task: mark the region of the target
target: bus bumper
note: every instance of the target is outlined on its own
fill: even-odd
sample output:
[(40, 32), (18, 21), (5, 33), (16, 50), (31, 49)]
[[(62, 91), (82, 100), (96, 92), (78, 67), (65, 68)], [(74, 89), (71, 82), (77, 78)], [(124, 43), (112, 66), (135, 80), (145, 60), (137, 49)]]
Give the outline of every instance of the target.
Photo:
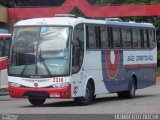
[(71, 98), (71, 85), (66, 86), (68, 87), (58, 88), (33, 88), (17, 87), (9, 86), (8, 88), (10, 96), (13, 98), (23, 98), (28, 97), (45, 98), (43, 97), (48, 98), (62, 98), (67, 99)]

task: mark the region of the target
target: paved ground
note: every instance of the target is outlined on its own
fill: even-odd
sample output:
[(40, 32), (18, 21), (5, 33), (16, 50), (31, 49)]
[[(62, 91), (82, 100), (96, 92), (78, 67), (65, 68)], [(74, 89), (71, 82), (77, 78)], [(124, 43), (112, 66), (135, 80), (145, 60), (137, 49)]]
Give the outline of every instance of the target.
[(158, 76), (156, 80), (157, 84), (160, 84), (160, 76)]
[(119, 99), (116, 94), (112, 94), (102, 95), (98, 96), (94, 103), (88, 106), (78, 106), (72, 101), (74, 100), (66, 100), (52, 99), (48, 99), (43, 106), (38, 107), (34, 107), (29, 103), (27, 99), (15, 99), (11, 98), (7, 95), (0, 95), (0, 114), (3, 113), (11, 113), (18, 114), (16, 113), (23, 114), (72, 114), (97, 114), (116, 113), (160, 113), (160, 84), (151, 87), (140, 90), (137, 91), (137, 95), (135, 99)]

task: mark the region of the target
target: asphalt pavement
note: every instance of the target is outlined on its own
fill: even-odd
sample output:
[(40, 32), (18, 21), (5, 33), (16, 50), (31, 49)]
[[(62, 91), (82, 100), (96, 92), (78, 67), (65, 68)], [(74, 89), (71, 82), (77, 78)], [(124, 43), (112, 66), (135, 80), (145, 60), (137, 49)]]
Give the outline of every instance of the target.
[(70, 100), (66, 99), (60, 100), (62, 99), (47, 99), (44, 105), (37, 107), (33, 106), (29, 103), (27, 99), (17, 99), (11, 98), (6, 94), (1, 94), (0, 97), (0, 114), (6, 113), (21, 114), (107, 114), (114, 113), (112, 114), (123, 113), (160, 113), (160, 84), (154, 86), (139, 90), (137, 90), (135, 99), (119, 99), (115, 93), (111, 94), (98, 95), (94, 102), (90, 105), (86, 106), (77, 106), (71, 98)]

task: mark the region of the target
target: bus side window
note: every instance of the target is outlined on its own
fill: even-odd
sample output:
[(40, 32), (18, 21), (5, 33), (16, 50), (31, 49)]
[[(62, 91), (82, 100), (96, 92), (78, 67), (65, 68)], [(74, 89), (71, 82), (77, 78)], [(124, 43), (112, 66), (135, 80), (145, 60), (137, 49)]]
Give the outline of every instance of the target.
[(4, 56), (4, 40), (2, 39), (0, 39), (0, 57)]
[(120, 33), (120, 29), (115, 27), (113, 27), (112, 30), (113, 40), (113, 44), (114, 48), (120, 48), (121, 46)]
[(97, 49), (101, 48), (101, 41), (100, 30), (100, 26), (95, 26), (95, 34), (96, 46)]
[(77, 73), (80, 69), (82, 65), (84, 52), (84, 25), (82, 24), (78, 25), (77, 25), (74, 30), (72, 49), (72, 73)]
[(150, 48), (154, 48), (155, 44), (155, 35), (154, 30), (148, 30), (149, 36), (149, 40)]
[(121, 29), (122, 37), (122, 47), (125, 48), (131, 48), (131, 41), (132, 43), (131, 38), (131, 30), (128, 28), (123, 28)]
[(109, 42), (108, 35), (108, 31), (107, 27), (103, 26), (100, 26), (101, 40), (101, 48), (109, 48)]
[(8, 56), (9, 55), (10, 45), (10, 39), (6, 39), (8, 40), (5, 40), (5, 56)]
[(143, 39), (143, 45), (141, 45), (145, 48), (149, 48), (149, 43), (148, 34), (148, 30), (143, 29), (142, 32), (142, 37), (143, 35), (142, 41)]
[(87, 29), (86, 33), (87, 31), (87, 42), (88, 40), (87, 44), (87, 48), (91, 49), (95, 49), (96, 47), (96, 41), (95, 36), (96, 38), (95, 31), (95, 26), (91, 25), (88, 25), (86, 31)]
[(133, 28), (132, 30), (132, 34), (133, 46), (132, 44), (133, 48), (141, 48), (141, 42), (140, 29), (138, 28)]

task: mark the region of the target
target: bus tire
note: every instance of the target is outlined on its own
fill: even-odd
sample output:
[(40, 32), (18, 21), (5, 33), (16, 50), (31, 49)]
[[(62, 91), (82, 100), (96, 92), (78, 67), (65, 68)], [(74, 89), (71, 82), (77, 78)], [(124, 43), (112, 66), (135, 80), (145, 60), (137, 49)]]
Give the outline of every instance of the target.
[(93, 98), (93, 88), (91, 84), (89, 83), (88, 82), (86, 89), (85, 97), (78, 97), (74, 98), (74, 101), (79, 105), (87, 105), (91, 103)]
[(38, 98), (28, 98), (29, 101), (32, 105), (37, 106), (43, 105), (46, 99), (47, 98), (40, 98), (42, 99)]
[(131, 85), (129, 87), (128, 91), (126, 91), (118, 92), (118, 97), (121, 98), (130, 98), (130, 99), (135, 97), (136, 88), (136, 84), (135, 80), (132, 80)]
[(93, 95), (92, 100), (93, 101), (96, 99), (96, 95)]
[(127, 92), (127, 97), (130, 98), (134, 98), (135, 97), (136, 87), (136, 81), (134, 80), (132, 80), (132, 82), (130, 86), (128, 91)]

